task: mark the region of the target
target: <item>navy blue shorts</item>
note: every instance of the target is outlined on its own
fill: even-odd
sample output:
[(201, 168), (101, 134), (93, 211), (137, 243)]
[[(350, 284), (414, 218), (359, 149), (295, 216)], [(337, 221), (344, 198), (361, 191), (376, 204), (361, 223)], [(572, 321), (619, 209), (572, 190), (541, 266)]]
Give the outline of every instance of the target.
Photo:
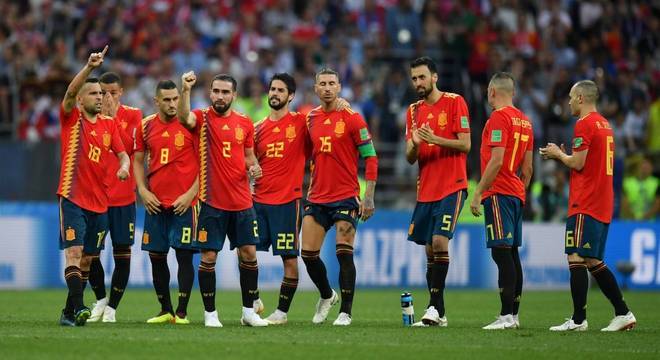
[(237, 211), (232, 211), (217, 209), (205, 203), (201, 202), (201, 209), (199, 215), (198, 232), (194, 247), (198, 249), (220, 251), (224, 245), (225, 237), (229, 238), (231, 251), (237, 247), (248, 245), (256, 245), (259, 241), (257, 220), (255, 211), (253, 207), (245, 210)]
[(496, 194), (483, 200), (486, 229), (486, 244), (488, 248), (504, 246), (513, 247), (518, 247), (522, 245), (522, 203), (519, 198), (512, 196)]
[(605, 249), (609, 226), (609, 224), (601, 222), (586, 214), (578, 214), (568, 217), (566, 226), (565, 241), (565, 254), (571, 254), (576, 253), (582, 257), (587, 257), (602, 260), (604, 256)]
[(128, 205), (108, 208), (109, 231), (112, 241), (113, 247), (120, 246), (130, 246), (134, 244), (135, 223), (136, 213), (135, 203), (133, 203)]
[(465, 201), (467, 194), (467, 190), (460, 190), (451, 194), (440, 200), (432, 202), (418, 202), (414, 210), (408, 233), (408, 240), (416, 243), (420, 245), (431, 245), (433, 236), (438, 235), (451, 239), (454, 233), (456, 222)]
[(65, 249), (74, 246), (83, 246), (83, 252), (87, 254), (98, 254), (103, 247), (108, 227), (108, 220), (107, 213), (97, 213), (83, 209), (66, 198), (60, 197), (59, 208), (60, 228), (59, 245), (60, 249)]
[(305, 202), (304, 211), (304, 216), (311, 216), (324, 228), (326, 232), (339, 220), (346, 221), (352, 224), (352, 226), (357, 230), (358, 222), (359, 205), (356, 198), (350, 198), (330, 203), (319, 204), (307, 201)]
[(142, 240), (142, 250), (161, 253), (168, 252), (170, 247), (176, 249), (187, 249), (192, 250), (197, 228), (197, 222), (199, 207), (196, 205), (189, 208), (183, 215), (175, 215), (172, 209), (163, 210), (159, 213), (154, 215), (145, 212), (144, 230)]
[(299, 255), (299, 237), (301, 221), (301, 200), (297, 199), (288, 203), (279, 205), (272, 205), (262, 204), (255, 202), (254, 206), (257, 216), (257, 221), (259, 228), (259, 243), (257, 246), (257, 251), (269, 251), (271, 244), (273, 248), (273, 255), (284, 256), (295, 256)]

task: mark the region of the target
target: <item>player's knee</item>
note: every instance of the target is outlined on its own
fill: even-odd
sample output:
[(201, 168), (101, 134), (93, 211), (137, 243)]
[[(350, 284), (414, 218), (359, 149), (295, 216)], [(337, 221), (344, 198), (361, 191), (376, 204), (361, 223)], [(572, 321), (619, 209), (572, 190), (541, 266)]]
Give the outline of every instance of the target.
[(434, 235), (432, 239), (432, 250), (433, 252), (444, 251), (448, 251), (448, 248), (449, 240), (447, 237), (438, 235)]
[(74, 262), (77, 264), (79, 264), (82, 258), (82, 246), (75, 246), (65, 249), (65, 255), (67, 262), (67, 263)]
[(579, 262), (583, 262), (586, 260), (576, 253), (572, 253), (574, 254), (568, 254), (567, 257), (567, 261), (570, 263)]
[(584, 258), (584, 261), (589, 268), (591, 268), (600, 265), (603, 261), (598, 259), (592, 258)]
[(239, 258), (243, 261), (255, 261), (256, 259), (256, 247), (253, 245), (244, 245), (239, 248)]
[(201, 260), (207, 263), (212, 263), (212, 264), (216, 263), (217, 257), (217, 252), (213, 251), (203, 251), (201, 255)]
[(298, 264), (297, 257), (283, 257), (284, 269), (284, 274), (286, 277), (293, 278), (297, 278), (298, 276)]

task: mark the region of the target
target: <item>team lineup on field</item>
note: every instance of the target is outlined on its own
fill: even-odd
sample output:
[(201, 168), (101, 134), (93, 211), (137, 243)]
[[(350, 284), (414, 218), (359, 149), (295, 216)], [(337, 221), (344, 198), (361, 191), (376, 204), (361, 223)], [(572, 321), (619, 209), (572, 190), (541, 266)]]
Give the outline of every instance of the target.
[[(191, 109), (191, 91), (197, 80), (195, 72), (182, 73), (180, 90), (171, 79), (158, 82), (153, 96), (158, 112), (143, 118), (141, 111), (121, 104), (121, 79), (115, 73), (105, 73), (98, 79), (89, 77), (105, 58), (109, 46), (91, 55), (83, 69), (71, 81), (60, 108), (62, 166), (58, 191), (60, 211), (60, 246), (66, 257), (65, 277), (68, 293), (59, 323), (64, 326), (83, 326), (88, 321), (117, 322), (119, 304), (128, 282), (135, 227), (136, 188), (146, 210), (141, 249), (149, 253), (154, 287), (161, 310), (146, 323), (189, 324), (188, 307), (195, 279), (194, 254), (201, 253), (197, 275), (206, 327), (223, 327), (216, 304), (216, 260), (227, 238), (238, 259), (242, 306), (240, 324), (255, 327), (285, 324), (299, 281), (298, 256), (302, 257), (307, 273), (320, 293), (314, 312), (310, 309), (313, 324), (323, 324), (335, 305), (340, 304), (334, 326), (350, 326), (357, 274), (353, 257), (355, 237), (359, 221), (366, 221), (374, 214), (378, 159), (367, 123), (339, 94), (341, 86), (337, 72), (326, 67), (316, 73), (314, 88), (321, 105), (305, 115), (288, 110), (297, 88), (292, 75), (279, 72), (270, 79), (268, 97), (271, 115), (256, 122), (231, 108), (237, 85), (231, 74), (217, 74), (210, 83), (208, 108)], [(410, 62), (410, 78), (421, 100), (410, 105), (406, 113), (406, 160), (419, 166), (417, 200), (408, 231), (408, 241), (424, 246), (427, 259), (426, 275), (429, 303), (416, 327), (448, 327), (443, 290), (450, 264), (449, 247), (468, 192), (466, 158), (471, 149), (469, 108), (461, 95), (439, 90), (437, 66), (429, 57), (421, 57)], [(613, 209), (614, 136), (608, 121), (597, 112), (598, 87), (591, 80), (581, 80), (567, 94), (572, 115), (579, 117), (570, 151), (550, 142), (539, 150), (543, 159), (561, 162), (571, 170), (565, 248), (570, 274), (573, 314), (562, 324), (550, 327), (550, 331), (587, 331), (587, 281), (590, 273), (614, 309), (614, 317), (602, 332), (634, 329), (637, 320), (625, 302), (615, 278), (603, 260)], [(522, 211), (531, 178), (534, 138), (530, 119), (513, 105), (515, 78), (501, 71), (491, 78), (487, 94), (492, 113), (483, 131), (480, 147), (481, 177), (469, 207), (474, 216), (484, 215), (486, 244), (497, 267), (501, 309), (495, 321), (482, 327), (485, 330), (520, 329), (519, 311), (524, 285), (519, 249), (522, 244)], [(271, 251), (281, 258), (284, 270), (276, 311), (263, 318), (264, 303), (259, 296), (257, 251)], [(335, 228), (336, 257), (339, 264), (339, 292), (331, 288), (320, 251), (329, 229)], [(100, 256), (107, 232), (111, 233), (115, 264), (108, 296)], [(177, 264), (178, 296), (176, 309), (170, 296), (167, 253), (174, 248)], [(358, 158), (364, 159), (366, 187), (361, 198), (358, 180)], [(97, 300), (91, 310), (83, 304), (83, 293), (88, 282)], [(307, 162), (312, 173), (308, 191), (302, 189)]]

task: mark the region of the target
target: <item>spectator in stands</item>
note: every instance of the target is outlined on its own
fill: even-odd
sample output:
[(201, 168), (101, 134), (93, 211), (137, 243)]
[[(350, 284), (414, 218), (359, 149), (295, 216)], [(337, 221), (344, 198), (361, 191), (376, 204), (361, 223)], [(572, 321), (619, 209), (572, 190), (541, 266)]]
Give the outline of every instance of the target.
[(634, 175), (628, 176), (624, 179), (623, 188), (622, 210), (624, 219), (647, 220), (653, 218), (655, 209), (654, 208), (657, 193), (660, 180), (655, 176), (653, 176), (653, 165), (649, 158), (641, 158), (637, 165)]

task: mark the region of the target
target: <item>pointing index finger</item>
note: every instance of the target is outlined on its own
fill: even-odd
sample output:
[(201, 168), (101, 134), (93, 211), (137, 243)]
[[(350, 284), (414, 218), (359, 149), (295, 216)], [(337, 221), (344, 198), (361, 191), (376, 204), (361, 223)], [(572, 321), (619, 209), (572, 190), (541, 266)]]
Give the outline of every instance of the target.
[(100, 55), (102, 57), (104, 57), (109, 47), (110, 46), (106, 45), (105, 46), (103, 50)]

